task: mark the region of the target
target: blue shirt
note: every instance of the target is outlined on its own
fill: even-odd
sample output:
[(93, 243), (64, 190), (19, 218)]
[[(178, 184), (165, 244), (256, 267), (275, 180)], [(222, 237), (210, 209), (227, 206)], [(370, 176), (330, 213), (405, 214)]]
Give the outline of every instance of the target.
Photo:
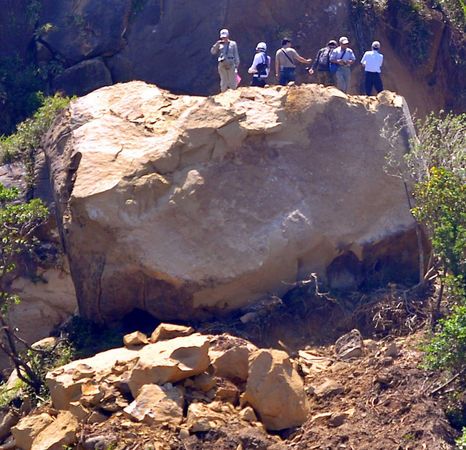
[[(340, 46), (338, 47), (332, 51), (330, 58), (331, 60), (335, 60), (342, 59), (344, 63), (345, 62), (350, 61), (355, 61), (355, 56), (351, 48), (346, 48), (346, 52)], [(343, 59), (342, 57), (343, 54)]]

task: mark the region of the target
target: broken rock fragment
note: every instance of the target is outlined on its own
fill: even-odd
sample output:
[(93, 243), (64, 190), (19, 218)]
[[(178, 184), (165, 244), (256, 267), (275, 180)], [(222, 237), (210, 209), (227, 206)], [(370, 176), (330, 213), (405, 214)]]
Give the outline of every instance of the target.
[(304, 389), (303, 381), (294, 368), (287, 353), (277, 350), (261, 349), (251, 354), (249, 364), (249, 372), (246, 389), (242, 401), (249, 403), (257, 413), (260, 419), (268, 430), (279, 430), (301, 425), (306, 419), (308, 411), (308, 401)]
[(143, 385), (138, 396), (129, 406), (124, 409), (125, 414), (131, 418), (138, 421), (150, 424), (159, 424), (168, 423), (174, 425), (179, 425), (183, 419), (183, 412), (184, 400), (182, 390), (170, 384), (162, 386), (151, 384)]

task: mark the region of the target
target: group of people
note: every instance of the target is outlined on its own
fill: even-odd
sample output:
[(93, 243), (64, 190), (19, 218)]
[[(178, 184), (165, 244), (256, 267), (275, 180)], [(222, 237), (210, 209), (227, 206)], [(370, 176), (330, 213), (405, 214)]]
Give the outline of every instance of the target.
[[(351, 77), (351, 67), (356, 60), (353, 50), (348, 47), (350, 43), (348, 37), (342, 36), (338, 41), (330, 40), (327, 45), (319, 50), (314, 60), (302, 57), (292, 46), (291, 40), (287, 38), (283, 39), (282, 46), (275, 54), (275, 75), (280, 85), (286, 85), (291, 81), (295, 81), (297, 63), (308, 65), (312, 63), (308, 71), (311, 76), (315, 74), (317, 82), (326, 86), (335, 85), (346, 94), (348, 90)], [(238, 67), (240, 62), (237, 44), (230, 38), (228, 29), (221, 29), (220, 38), (211, 48), (211, 53), (218, 56), (218, 70), (220, 77), (220, 87), (222, 92), (228, 89), (236, 89), (238, 82)], [(374, 41), (371, 46), (371, 50), (365, 52), (361, 60), (361, 64), (365, 71), (365, 87), (366, 95), (371, 95), (374, 87), (378, 94), (384, 89), (381, 77), (381, 69), (383, 62), (383, 56), (380, 52), (380, 41)], [(267, 46), (265, 42), (259, 42), (256, 47), (256, 51), (252, 64), (247, 71), (252, 75), (252, 86), (265, 87), (271, 68), (271, 58), (267, 54)]]

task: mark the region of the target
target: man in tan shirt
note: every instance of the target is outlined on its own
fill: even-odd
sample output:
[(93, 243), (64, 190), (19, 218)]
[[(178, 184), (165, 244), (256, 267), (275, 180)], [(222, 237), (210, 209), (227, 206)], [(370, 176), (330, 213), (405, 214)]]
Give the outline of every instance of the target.
[(313, 59), (306, 59), (300, 56), (295, 49), (291, 47), (291, 40), (286, 38), (282, 42), (282, 48), (276, 51), (275, 62), (275, 74), (278, 79), (279, 76), (279, 84), (286, 85), (291, 81), (295, 81), (295, 77), (296, 61), (305, 64), (310, 64)]
[(235, 41), (229, 39), (229, 31), (223, 28), (220, 32), (220, 39), (211, 47), (211, 55), (218, 55), (218, 70), (220, 77), (220, 84), (221, 92), (223, 92), (230, 88), (231, 89), (237, 89), (237, 79), (236, 75), (240, 60), (237, 45)]

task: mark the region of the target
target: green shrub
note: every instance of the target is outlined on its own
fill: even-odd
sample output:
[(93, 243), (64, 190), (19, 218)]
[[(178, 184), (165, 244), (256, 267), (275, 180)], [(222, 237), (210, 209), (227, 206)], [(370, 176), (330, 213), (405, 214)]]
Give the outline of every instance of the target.
[(73, 316), (71, 321), (64, 331), (67, 333), (69, 341), (73, 348), (76, 358), (85, 358), (106, 350), (117, 347), (122, 346), (122, 334), (121, 330), (110, 327), (105, 324), (99, 324), (79, 316)]
[(464, 427), (462, 436), (458, 439), (456, 440), (456, 444), (459, 450), (466, 450), (466, 427)]
[(452, 374), (458, 373), (466, 367), (466, 305), (458, 305), (453, 308), (453, 313), (447, 318), (439, 321), (438, 331), (426, 347), (427, 354), (424, 361), (427, 368), (438, 370), (445, 370)]
[(8, 322), (6, 314), (10, 305), (19, 302), (18, 296), (10, 290), (10, 282), (15, 271), (18, 258), (22, 256), (34, 257), (39, 240), (34, 236), (35, 229), (47, 219), (49, 212), (47, 208), (40, 199), (34, 199), (26, 203), (18, 202), (19, 190), (15, 188), (7, 189), (0, 182), (0, 350), (6, 354), (13, 363), (20, 379), (33, 387), (36, 392), (40, 390), (41, 380), (31, 367), (27, 360), (20, 356), (17, 346), (19, 340), (16, 334), (15, 327)]
[(0, 137), (0, 163), (10, 163), (20, 159), (26, 162), (30, 159), (32, 154), (40, 145), (41, 139), (53, 122), (59, 112), (68, 106), (69, 98), (64, 98), (57, 94), (52, 97), (45, 98), (42, 93), (38, 93), (38, 98), (41, 105), (33, 115), (32, 117), (27, 119), (18, 125), (15, 133), (7, 137)]
[(2, 106), (1, 111), (0, 134), (13, 132), (17, 124), (32, 114), (40, 106), (41, 101), (37, 93), (45, 88), (44, 80), (37, 76), (37, 65), (25, 62), (20, 56), (6, 58), (0, 58), (0, 97)]
[(414, 195), (417, 204), (412, 210), (413, 214), (417, 220), (424, 223), (429, 228), (433, 249), (440, 260), (445, 272), (449, 272), (451, 280), (449, 284), (456, 285), (459, 293), (466, 291), (466, 259), (464, 254), (466, 246), (466, 171), (462, 168), (458, 168), (454, 172), (441, 167), (432, 167), (429, 172), (429, 178), (417, 184), (414, 191)]

